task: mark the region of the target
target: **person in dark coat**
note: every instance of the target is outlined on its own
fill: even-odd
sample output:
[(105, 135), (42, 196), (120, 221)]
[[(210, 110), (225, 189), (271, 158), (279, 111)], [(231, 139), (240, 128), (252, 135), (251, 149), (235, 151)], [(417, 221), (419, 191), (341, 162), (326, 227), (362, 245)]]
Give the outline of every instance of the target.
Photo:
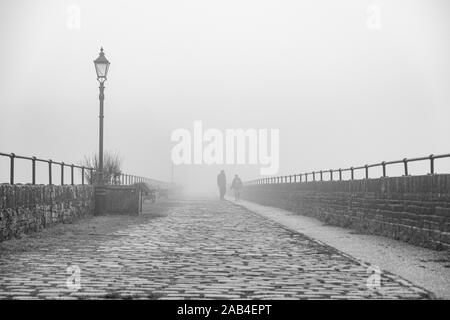
[(234, 191), (235, 199), (235, 201), (238, 201), (240, 198), (240, 193), (243, 186), (242, 179), (241, 181), (240, 177), (236, 174), (232, 182), (231, 187)]
[(224, 200), (224, 198), (226, 191), (226, 177), (224, 171), (223, 169), (217, 177), (217, 184), (219, 188), (220, 198), (222, 200)]

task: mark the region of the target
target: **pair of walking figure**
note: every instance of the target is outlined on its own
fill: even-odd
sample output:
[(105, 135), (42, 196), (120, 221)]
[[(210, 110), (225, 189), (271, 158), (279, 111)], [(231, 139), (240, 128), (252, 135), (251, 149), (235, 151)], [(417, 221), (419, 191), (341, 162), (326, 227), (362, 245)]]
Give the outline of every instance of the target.
[[(224, 170), (223, 169), (217, 177), (217, 184), (219, 188), (220, 199), (223, 200), (226, 193), (226, 178)], [(232, 182), (230, 189), (232, 189), (234, 192), (235, 201), (238, 201), (240, 198), (240, 193), (243, 186), (242, 180), (241, 180), (237, 174), (236, 174)]]

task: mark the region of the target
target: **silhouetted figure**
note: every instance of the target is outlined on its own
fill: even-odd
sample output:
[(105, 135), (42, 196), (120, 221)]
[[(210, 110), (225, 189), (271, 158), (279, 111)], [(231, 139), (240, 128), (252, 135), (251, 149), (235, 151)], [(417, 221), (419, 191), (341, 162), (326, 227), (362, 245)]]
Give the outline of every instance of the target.
[(237, 174), (236, 174), (232, 182), (231, 187), (234, 191), (235, 199), (235, 201), (238, 201), (240, 198), (240, 193), (243, 186), (242, 180), (241, 180)]
[(226, 177), (224, 171), (223, 169), (217, 177), (217, 184), (219, 188), (220, 198), (222, 200), (224, 200), (224, 198), (226, 191)]

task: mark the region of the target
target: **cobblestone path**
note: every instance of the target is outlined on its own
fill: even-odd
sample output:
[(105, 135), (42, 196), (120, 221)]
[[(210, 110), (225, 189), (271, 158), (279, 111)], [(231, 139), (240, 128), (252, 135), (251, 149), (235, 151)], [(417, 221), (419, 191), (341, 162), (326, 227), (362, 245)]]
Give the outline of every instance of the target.
[[(124, 298), (167, 299), (182, 298), (205, 299), (229, 299), (233, 298), (254, 299), (356, 299), (361, 298), (394, 299), (402, 298), (413, 299), (430, 297), (427, 292), (394, 275), (381, 273), (381, 288), (369, 289), (366, 284), (369, 276), (366, 265), (301, 235), (290, 231), (273, 222), (231, 203), (209, 200), (180, 200), (153, 205), (147, 204), (145, 213), (137, 217), (97, 217), (62, 227), (61, 232), (44, 231), (44, 235), (34, 239), (34, 245), (20, 250), (7, 250), (8, 244), (3, 242), (0, 253), (0, 299), (19, 299)], [(78, 266), (80, 270), (81, 288), (67, 286), (67, 266)]]

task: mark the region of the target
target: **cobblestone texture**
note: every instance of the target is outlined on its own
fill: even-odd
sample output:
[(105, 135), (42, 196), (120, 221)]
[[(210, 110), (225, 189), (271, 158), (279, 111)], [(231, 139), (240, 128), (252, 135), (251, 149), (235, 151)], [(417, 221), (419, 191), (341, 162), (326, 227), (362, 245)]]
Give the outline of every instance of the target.
[[(380, 289), (369, 289), (366, 285), (368, 276), (366, 264), (359, 262), (329, 247), (286, 229), (275, 223), (229, 202), (206, 200), (182, 200), (164, 203), (157, 206), (148, 205), (144, 214), (138, 217), (107, 217), (93, 218), (88, 222), (77, 222), (79, 226), (89, 223), (89, 232), (84, 229), (42, 236), (36, 245), (21, 252), (0, 251), (0, 299), (73, 299), (82, 298), (207, 299), (358, 299), (362, 298), (391, 299), (412, 299), (429, 298), (429, 293), (392, 274), (382, 273)], [(69, 289), (66, 284), (68, 276), (66, 269), (68, 265), (78, 265), (81, 270), (81, 290)], [(112, 227), (104, 222), (111, 220), (116, 224)]]

